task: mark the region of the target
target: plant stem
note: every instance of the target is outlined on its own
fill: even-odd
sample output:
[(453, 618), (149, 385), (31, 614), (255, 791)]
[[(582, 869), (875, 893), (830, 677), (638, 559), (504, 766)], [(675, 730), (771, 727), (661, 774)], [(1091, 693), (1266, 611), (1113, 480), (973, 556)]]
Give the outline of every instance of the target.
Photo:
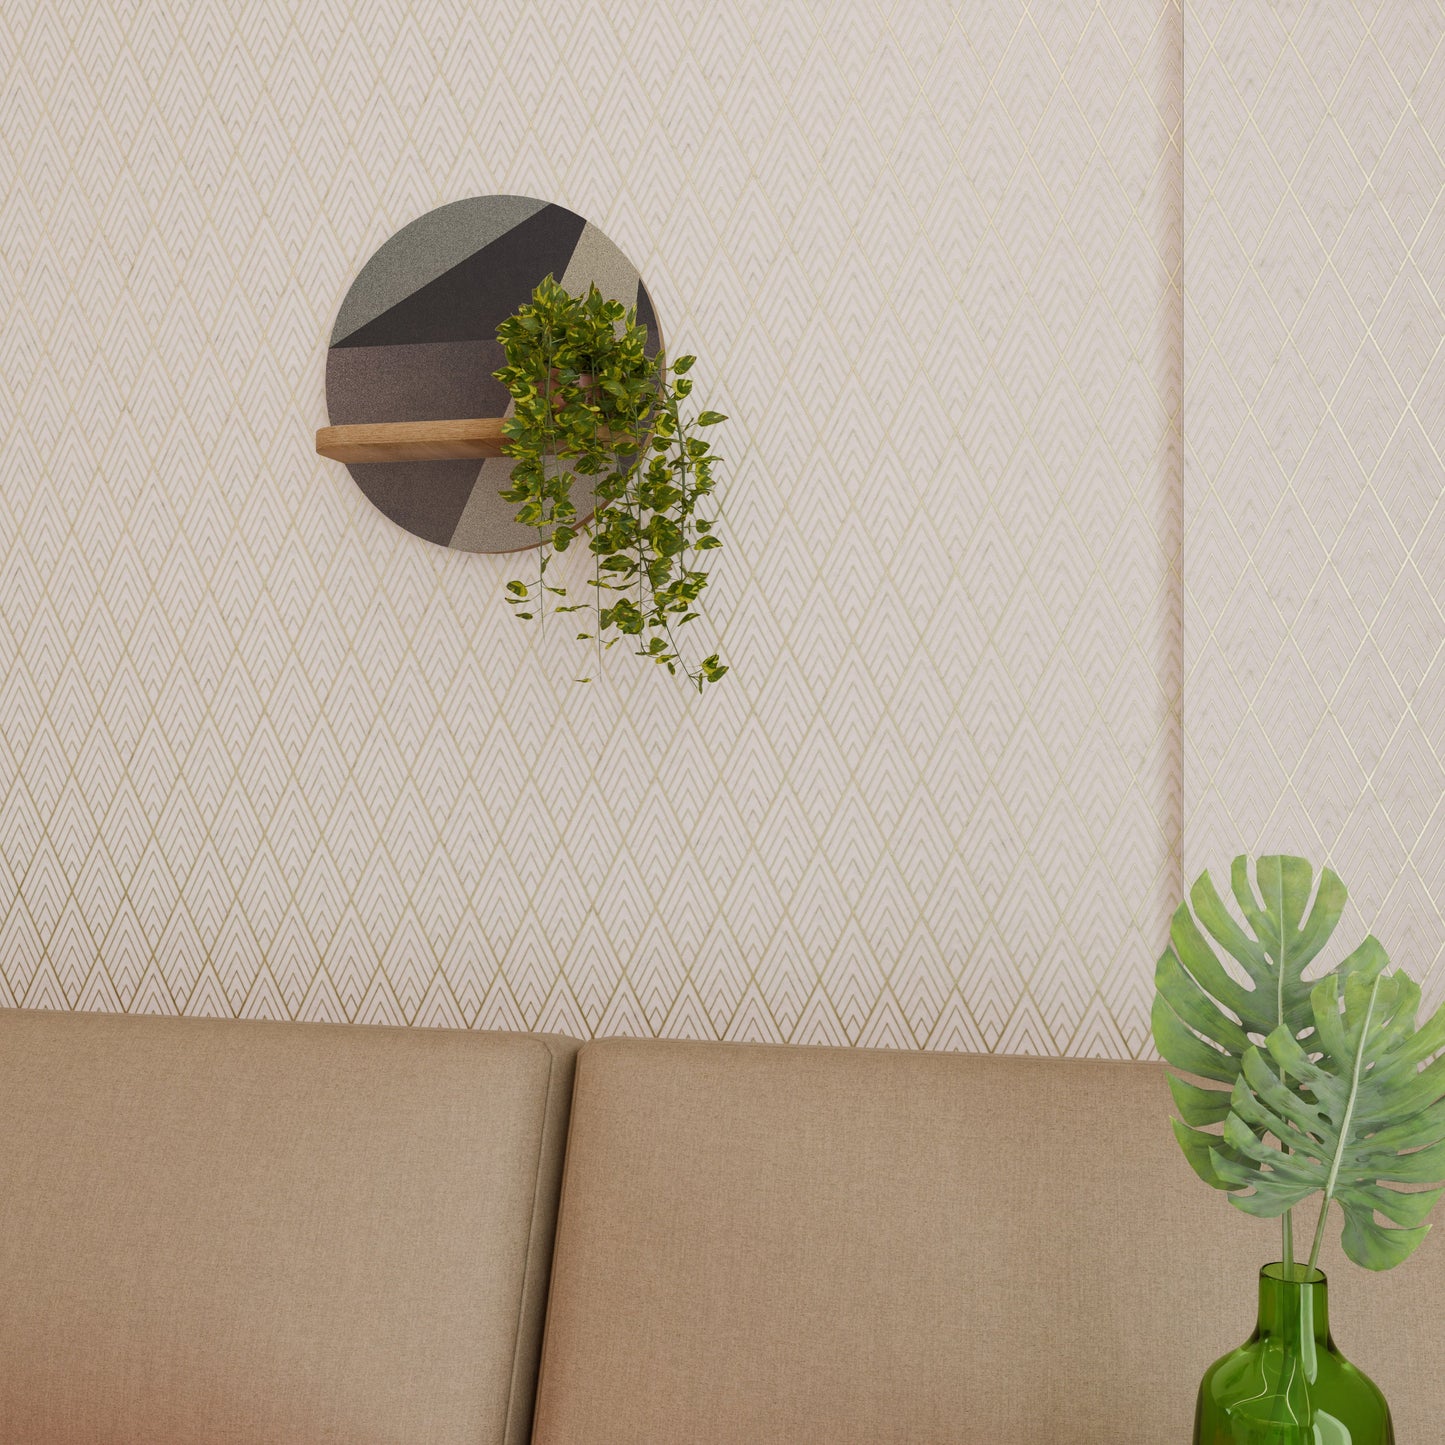
[(1315, 1269), (1323, 1238), (1329, 1204), (1332, 1196), (1332, 1190), (1328, 1190), (1322, 1199), (1321, 1206), (1307, 1266), (1307, 1274)]
[[(1279, 955), (1276, 973), (1276, 1021), (1282, 1024), (1285, 1020), (1285, 988), (1288, 963), (1288, 930), (1281, 926)], [(1294, 1265), (1292, 1210), (1286, 1210), (1281, 1218), (1282, 1234), (1282, 1259), (1286, 1280), (1293, 1279)], [(1283, 883), (1280, 877), (1277, 881), (1277, 906), (1282, 917), (1283, 911)], [(1279, 1145), (1283, 1153), (1289, 1153), (1282, 1140)], [(1261, 884), (1261, 894), (1265, 890)]]
[(687, 569), (687, 548), (688, 536), (691, 529), (687, 489), (687, 469), (688, 463), (686, 430), (683, 425), (677, 397), (672, 395), (672, 411), (679, 441), (679, 481), (682, 494), (681, 508), (683, 548), (679, 558), (679, 566), (684, 573)]
[(543, 332), (548, 364), (545, 393), (547, 428), (541, 465), (541, 478), (543, 517), (539, 522), (538, 622), (540, 631), (545, 635), (546, 583), (547, 546), (550, 534), (544, 523), (550, 520), (546, 510), (547, 457), (555, 455), (556, 445), (553, 430), (554, 417), (552, 379), (554, 369), (551, 363), (554, 349), (550, 327)]

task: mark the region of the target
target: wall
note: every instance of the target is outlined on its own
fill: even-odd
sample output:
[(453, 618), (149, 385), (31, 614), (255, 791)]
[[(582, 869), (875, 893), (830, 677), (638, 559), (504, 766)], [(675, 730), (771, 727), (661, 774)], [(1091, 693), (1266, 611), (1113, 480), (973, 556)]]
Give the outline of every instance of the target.
[[(1124, 1055), (1145, 1048), (1151, 967), (1179, 881), (1179, 12), (1172, 0), (770, 3), (344, 4), (82, 4), (6, 0), (0, 37), (0, 1003)], [(713, 616), (732, 675), (701, 700), (621, 659), (583, 688), (567, 645), (509, 624), (499, 594), (509, 563), (434, 549), (393, 528), (313, 446), (329, 323), (356, 269), (396, 227), (442, 201), (491, 191), (537, 194), (591, 217), (639, 264), (672, 339), (699, 353), (699, 391), (726, 413), (725, 537)]]
[(1350, 938), (1374, 928), (1394, 957), (1421, 978), (1438, 962), (1445, 934), (1438, 898), (1445, 880), (1445, 652), (1445, 509), (1439, 505), (1445, 444), (1445, 9), (1430, 0), (1385, 5), (1242, 2), (1192, 6), (1185, 30), (1186, 468), (1185, 607), (1186, 872), (1241, 851), (1293, 851), (1333, 865), (1351, 888)]

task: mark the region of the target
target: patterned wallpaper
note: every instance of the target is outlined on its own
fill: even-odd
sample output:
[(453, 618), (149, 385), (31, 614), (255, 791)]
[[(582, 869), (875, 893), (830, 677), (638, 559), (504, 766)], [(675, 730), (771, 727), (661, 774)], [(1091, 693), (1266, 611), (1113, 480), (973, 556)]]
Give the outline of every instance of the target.
[[(1180, 16), (1175, 0), (652, 0), (106, 3), (5, 0), (0, 38), (0, 1004), (1121, 1055), (1145, 1048), (1152, 965), (1177, 888), (1180, 825)], [(641, 268), (671, 339), (699, 353), (699, 391), (723, 411), (725, 537), (713, 617), (731, 675), (701, 700), (623, 656), (585, 688), (568, 645), (509, 621), (499, 592), (512, 564), (419, 543), (368, 506), (342, 468), (314, 456), (327, 333), (351, 278), (389, 233), (438, 203), (490, 191), (538, 195), (594, 219)]]
[(1434, 1), (1310, 4), (1242, 0), (1190, 7), (1185, 32), (1186, 467), (1185, 608), (1186, 872), (1238, 851), (1284, 849), (1331, 861), (1352, 890), (1351, 938), (1372, 927), (1398, 962), (1425, 976), (1445, 947), (1445, 812), (1438, 807), (1445, 781), (1445, 472), (1445, 8)]

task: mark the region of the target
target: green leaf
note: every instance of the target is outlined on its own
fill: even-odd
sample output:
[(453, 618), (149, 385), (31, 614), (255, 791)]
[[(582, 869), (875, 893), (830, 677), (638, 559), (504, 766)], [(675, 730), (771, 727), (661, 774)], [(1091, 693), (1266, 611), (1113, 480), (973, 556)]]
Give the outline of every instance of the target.
[[(1327, 942), (1339, 920), (1347, 895), (1343, 884), (1331, 870), (1321, 870), (1316, 888), (1314, 870), (1305, 859), (1273, 855), (1257, 859), (1252, 882), (1248, 858), (1240, 856), (1231, 865), (1231, 892), (1246, 923), (1242, 924), (1224, 904), (1207, 872), (1200, 875), (1172, 918), (1169, 945), (1157, 963), (1152, 1026), (1156, 1046), (1166, 1062), (1201, 1081), (1182, 1096), (1181, 1115), (1191, 1130), (1222, 1119), (1249, 1052), (1283, 1026), (1297, 1039), (1315, 1028), (1304, 971)], [(1221, 1170), (1216, 1172), (1215, 1187), (1230, 1188)], [(1232, 973), (1220, 958), (1221, 950), (1238, 967)], [(1200, 1147), (1191, 1133), (1185, 1154)], [(1208, 1174), (1192, 1155), (1190, 1161), (1203, 1178)]]
[(696, 425), (704, 427), (715, 425), (728, 420), (727, 415), (711, 410), (705, 410), (696, 418)]
[[(1231, 1086), (1238, 1072), (1238, 1058), (1216, 1047), (1188, 1028), (1162, 991), (1155, 994), (1151, 1018), (1154, 1041), (1162, 1056), (1175, 1066), (1195, 1076)], [(1214, 1091), (1227, 1096), (1227, 1089)]]
[(1189, 1164), (1202, 1181), (1216, 1189), (1227, 1189), (1231, 1185), (1220, 1175), (1218, 1153), (1222, 1147), (1218, 1135), (1190, 1128), (1178, 1120), (1170, 1120), (1177, 1141)]
[(1222, 1090), (1204, 1088), (1189, 1082), (1171, 1073), (1167, 1079), (1177, 1109), (1184, 1124), (1196, 1129), (1203, 1129), (1215, 1124), (1223, 1124), (1230, 1111), (1230, 1096)]
[[(1338, 1203), (1344, 1217), (1342, 1244), (1351, 1260), (1373, 1270), (1389, 1269), (1408, 1257), (1429, 1230), (1424, 1218), (1445, 1188), (1445, 1154), (1439, 1096), (1423, 1110), (1413, 1096), (1402, 1106), (1401, 1073), (1391, 1066), (1409, 1052), (1419, 1033), (1433, 1031), (1440, 1014), (1417, 1030), (1418, 986), (1402, 972), (1385, 973), (1384, 950), (1372, 939), (1311, 988), (1309, 1006), (1315, 1030), (1305, 1047), (1290, 1024), (1280, 1023), (1261, 1047), (1251, 1045), (1234, 1088), (1222, 1138), (1236, 1157), (1214, 1163), (1238, 1207), (1257, 1215), (1274, 1216), (1316, 1194), (1322, 1199), (1310, 1264), (1317, 1259), (1331, 1204)], [(1274, 1136), (1288, 1153), (1265, 1144), (1262, 1136)], [(1390, 1188), (1428, 1184), (1427, 1190)]]

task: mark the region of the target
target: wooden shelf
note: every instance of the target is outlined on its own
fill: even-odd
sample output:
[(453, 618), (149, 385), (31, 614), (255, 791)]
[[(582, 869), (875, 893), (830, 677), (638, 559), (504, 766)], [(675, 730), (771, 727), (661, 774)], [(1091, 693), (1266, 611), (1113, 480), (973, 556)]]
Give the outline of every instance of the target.
[(389, 462), (488, 458), (502, 455), (503, 417), (431, 421), (357, 424), (323, 427), (316, 432), (316, 451), (323, 456), (345, 463)]

